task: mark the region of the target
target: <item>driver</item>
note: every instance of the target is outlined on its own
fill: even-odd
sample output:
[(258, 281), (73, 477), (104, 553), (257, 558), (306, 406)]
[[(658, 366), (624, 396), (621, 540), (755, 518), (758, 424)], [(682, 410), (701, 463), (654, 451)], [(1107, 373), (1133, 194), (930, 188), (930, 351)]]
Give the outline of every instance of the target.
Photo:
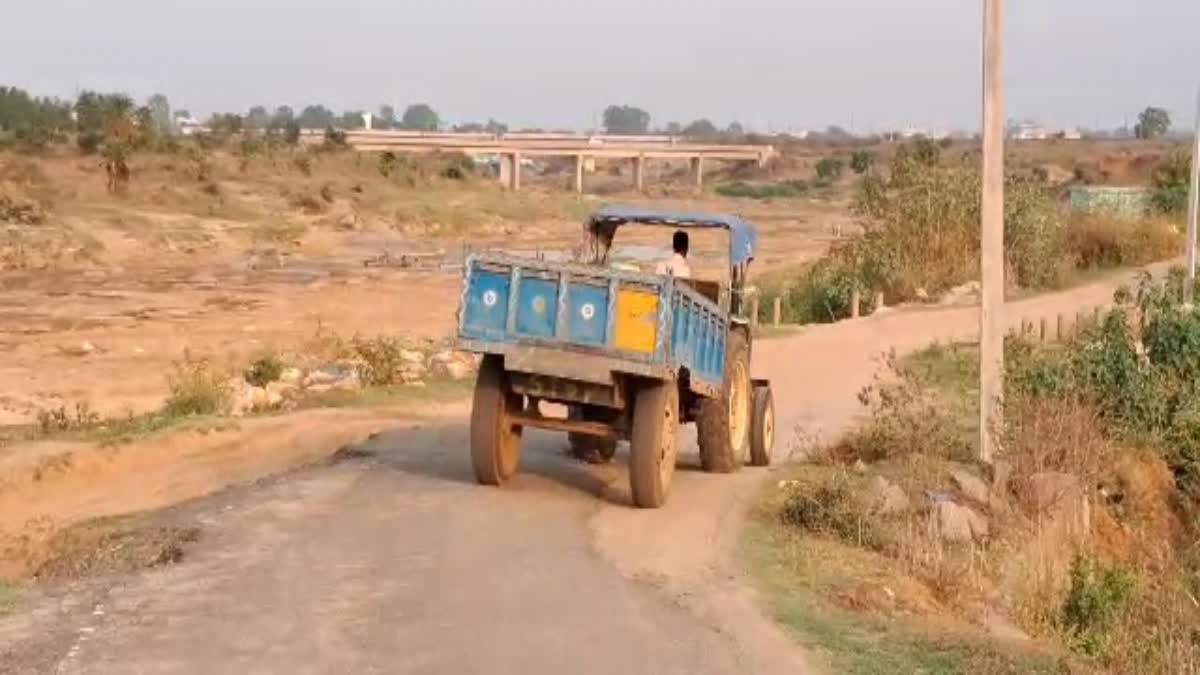
[(673, 276), (677, 278), (691, 278), (690, 266), (687, 261), (687, 257), (689, 249), (689, 236), (685, 231), (679, 230), (674, 233), (672, 242), (673, 254), (670, 259), (659, 264), (656, 270), (656, 274)]

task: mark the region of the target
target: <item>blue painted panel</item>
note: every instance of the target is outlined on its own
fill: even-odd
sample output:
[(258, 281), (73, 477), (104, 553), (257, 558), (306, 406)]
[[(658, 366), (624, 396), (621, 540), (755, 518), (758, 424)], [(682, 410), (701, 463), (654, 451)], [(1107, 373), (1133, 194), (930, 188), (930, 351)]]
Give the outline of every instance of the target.
[(687, 331), (691, 304), (686, 297), (677, 296), (678, 301), (674, 308), (674, 315), (672, 331), (672, 354), (677, 365), (686, 365)]
[(548, 338), (554, 337), (558, 302), (558, 280), (550, 280), (534, 277), (522, 277), (520, 281), (515, 331), (523, 335)]
[(568, 290), (568, 323), (570, 340), (580, 344), (600, 346), (605, 345), (605, 333), (608, 320), (609, 301), (608, 296), (608, 288), (572, 282)]
[(465, 300), (463, 323), (463, 332), (467, 337), (478, 338), (503, 339), (507, 320), (510, 279), (508, 274), (476, 269), (471, 274)]

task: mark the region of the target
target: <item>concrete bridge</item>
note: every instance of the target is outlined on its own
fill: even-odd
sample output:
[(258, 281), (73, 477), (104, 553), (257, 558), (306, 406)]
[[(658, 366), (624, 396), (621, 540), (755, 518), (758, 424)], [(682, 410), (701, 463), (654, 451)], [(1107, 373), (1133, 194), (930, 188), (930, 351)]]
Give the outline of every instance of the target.
[[(455, 152), (473, 156), (495, 156), (500, 159), (500, 181), (512, 190), (520, 190), (522, 159), (530, 157), (572, 157), (575, 161), (575, 191), (583, 192), (585, 169), (597, 159), (626, 159), (632, 162), (634, 187), (640, 192), (644, 187), (646, 161), (653, 159), (689, 161), (696, 186), (702, 186), (705, 160), (749, 162), (762, 166), (777, 153), (770, 145), (735, 145), (692, 143), (672, 136), (644, 136), (584, 135), (557, 133), (511, 133), (501, 134), (360, 130), (346, 132), (347, 144), (360, 151), (421, 153)], [(305, 134), (305, 140), (314, 143), (319, 136)]]

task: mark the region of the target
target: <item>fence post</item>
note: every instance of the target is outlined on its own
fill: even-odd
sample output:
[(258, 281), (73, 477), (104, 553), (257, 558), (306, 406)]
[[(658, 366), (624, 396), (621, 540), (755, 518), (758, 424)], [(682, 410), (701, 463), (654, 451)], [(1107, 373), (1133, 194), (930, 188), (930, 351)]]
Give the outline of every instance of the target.
[(777, 297), (774, 299), (773, 314), (773, 325), (777, 327), (781, 324), (782, 314), (782, 297)]
[(1048, 321), (1045, 317), (1041, 317), (1039, 323), (1039, 338), (1042, 343), (1046, 342), (1048, 330), (1047, 329), (1048, 325)]
[(1084, 326), (1084, 314), (1082, 310), (1077, 310), (1073, 327), (1074, 334), (1078, 334), (1083, 330)]
[(1094, 325), (1098, 327), (1101, 322), (1101, 307), (1098, 306), (1093, 309), (1093, 321)]
[(884, 293), (881, 291), (877, 291), (875, 295), (873, 306), (873, 312), (877, 312), (884, 308)]
[(1064, 317), (1062, 313), (1058, 313), (1056, 321), (1056, 331), (1055, 340), (1059, 342), (1063, 341), (1064, 333)]
[(757, 327), (759, 322), (759, 297), (756, 295), (750, 299), (750, 322), (752, 327)]
[(860, 314), (861, 293), (857, 287), (852, 290), (850, 302), (851, 318), (858, 318)]

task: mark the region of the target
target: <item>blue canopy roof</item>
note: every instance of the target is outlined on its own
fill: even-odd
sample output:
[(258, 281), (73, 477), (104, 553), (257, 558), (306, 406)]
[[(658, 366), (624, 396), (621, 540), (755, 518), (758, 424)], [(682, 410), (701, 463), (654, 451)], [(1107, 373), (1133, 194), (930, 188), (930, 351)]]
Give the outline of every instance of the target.
[(591, 215), (590, 222), (620, 224), (632, 222), (642, 224), (668, 226), (684, 228), (721, 228), (730, 231), (730, 260), (732, 265), (741, 265), (754, 258), (758, 243), (758, 233), (754, 225), (737, 216), (709, 213), (659, 210), (640, 206), (624, 205), (606, 205), (601, 207)]

